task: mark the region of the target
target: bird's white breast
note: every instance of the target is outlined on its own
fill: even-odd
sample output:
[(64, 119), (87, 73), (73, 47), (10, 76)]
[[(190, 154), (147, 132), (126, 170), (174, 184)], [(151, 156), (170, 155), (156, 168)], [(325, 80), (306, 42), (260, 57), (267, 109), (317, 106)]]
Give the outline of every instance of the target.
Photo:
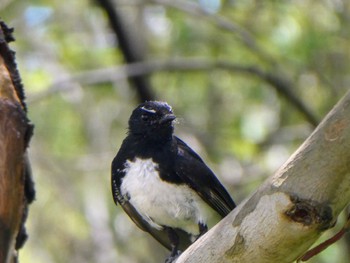
[(158, 229), (162, 229), (162, 226), (168, 226), (182, 229), (194, 235), (199, 235), (198, 223), (206, 224), (208, 210), (208, 206), (191, 188), (184, 184), (180, 185), (175, 184), (164, 181), (159, 177), (158, 166), (152, 159), (141, 159), (137, 158), (132, 161), (128, 160), (125, 165), (125, 175), (122, 180), (121, 189), (121, 194), (129, 196), (129, 201), (149, 224)]

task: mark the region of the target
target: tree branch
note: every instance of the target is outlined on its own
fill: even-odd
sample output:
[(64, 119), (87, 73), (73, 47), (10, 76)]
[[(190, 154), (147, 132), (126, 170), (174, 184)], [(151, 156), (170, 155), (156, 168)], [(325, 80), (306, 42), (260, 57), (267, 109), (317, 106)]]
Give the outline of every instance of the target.
[(287, 263), (292, 262), (302, 255), (316, 240), (322, 233), (334, 225), (339, 214), (350, 201), (350, 91), (325, 118), (322, 122), (310, 136), (280, 169), (224, 219), (192, 245), (178, 258), (177, 263), (189, 263), (200, 262), (204, 263), (249, 262), (269, 263), (274, 262)]
[(170, 71), (182, 71), (186, 72), (191, 71), (211, 71), (217, 69), (227, 70), (232, 72), (248, 74), (259, 78), (270, 85), (282, 96), (294, 106), (311, 124), (315, 126), (319, 123), (318, 119), (308, 106), (293, 92), (292, 86), (288, 80), (283, 76), (279, 76), (270, 72), (266, 72), (259, 68), (254, 66), (248, 66), (236, 64), (231, 62), (222, 60), (201, 59), (191, 58), (192, 59), (182, 58), (183, 59), (157, 60), (134, 63), (112, 68), (94, 70), (80, 73), (70, 77), (58, 80), (45, 91), (32, 95), (29, 99), (30, 102), (34, 102), (54, 93), (68, 90), (75, 87), (76, 82), (85, 85), (90, 85), (108, 82), (116, 82), (129, 77), (145, 75), (157, 72)]
[[(106, 13), (110, 24), (117, 37), (119, 46), (124, 56), (124, 58), (127, 63), (131, 63), (140, 62), (144, 60), (144, 58), (141, 47), (139, 45), (139, 41), (133, 31), (131, 23), (126, 23), (120, 13), (110, 0), (96, 0), (96, 1)], [(140, 102), (142, 102), (155, 99), (155, 95), (152, 89), (147, 75), (136, 75), (132, 76), (128, 76), (133, 84), (137, 92)]]
[(193, 2), (177, 0), (178, 1), (166, 0), (149, 0), (152, 2), (162, 5), (177, 9), (190, 15), (198, 18), (203, 19), (214, 25), (218, 28), (229, 32), (234, 34), (238, 39), (240, 39), (245, 46), (256, 53), (257, 56), (263, 58), (267, 63), (275, 64), (273, 58), (259, 47), (251, 33), (238, 24), (222, 16), (216, 14), (212, 14), (207, 12), (200, 7), (197, 3)]

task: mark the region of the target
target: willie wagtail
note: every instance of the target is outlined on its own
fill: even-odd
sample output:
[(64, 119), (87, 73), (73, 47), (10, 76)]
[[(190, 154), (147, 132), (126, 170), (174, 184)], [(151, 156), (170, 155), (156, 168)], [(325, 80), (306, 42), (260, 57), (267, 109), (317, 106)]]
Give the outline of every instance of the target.
[(173, 135), (175, 115), (173, 114), (172, 109), (167, 103), (155, 101), (149, 101), (139, 105), (133, 112), (129, 120), (129, 127), (128, 134), (112, 163), (112, 192), (115, 203), (121, 205), (124, 210), (139, 228), (150, 233), (154, 238), (172, 252), (166, 262), (172, 262), (178, 255), (207, 230), (208, 207), (215, 210), (222, 218), (235, 208), (235, 204), (229, 194), (213, 173), (196, 153), (180, 139)]

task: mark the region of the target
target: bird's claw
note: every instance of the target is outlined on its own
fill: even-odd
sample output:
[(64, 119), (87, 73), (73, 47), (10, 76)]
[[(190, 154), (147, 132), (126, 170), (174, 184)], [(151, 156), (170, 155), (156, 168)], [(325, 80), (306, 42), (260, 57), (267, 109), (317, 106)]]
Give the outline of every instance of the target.
[(179, 250), (175, 251), (173, 251), (169, 257), (165, 260), (165, 263), (174, 263), (180, 255), (182, 252)]

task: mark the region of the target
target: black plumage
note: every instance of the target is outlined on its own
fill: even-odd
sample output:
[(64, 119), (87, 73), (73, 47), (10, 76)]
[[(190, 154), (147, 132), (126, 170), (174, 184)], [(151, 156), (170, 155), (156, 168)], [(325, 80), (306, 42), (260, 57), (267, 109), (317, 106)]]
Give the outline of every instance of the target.
[(180, 250), (186, 249), (192, 242), (207, 230), (206, 221), (206, 213), (203, 207), (207, 205), (223, 217), (235, 208), (235, 204), (229, 194), (216, 177), (199, 156), (184, 142), (173, 134), (175, 117), (170, 106), (164, 102), (150, 101), (138, 106), (133, 112), (129, 120), (129, 131), (112, 163), (112, 190), (115, 203), (121, 205), (125, 211), (138, 227), (149, 233), (165, 247), (172, 251), (167, 263), (171, 261), (178, 256)]

